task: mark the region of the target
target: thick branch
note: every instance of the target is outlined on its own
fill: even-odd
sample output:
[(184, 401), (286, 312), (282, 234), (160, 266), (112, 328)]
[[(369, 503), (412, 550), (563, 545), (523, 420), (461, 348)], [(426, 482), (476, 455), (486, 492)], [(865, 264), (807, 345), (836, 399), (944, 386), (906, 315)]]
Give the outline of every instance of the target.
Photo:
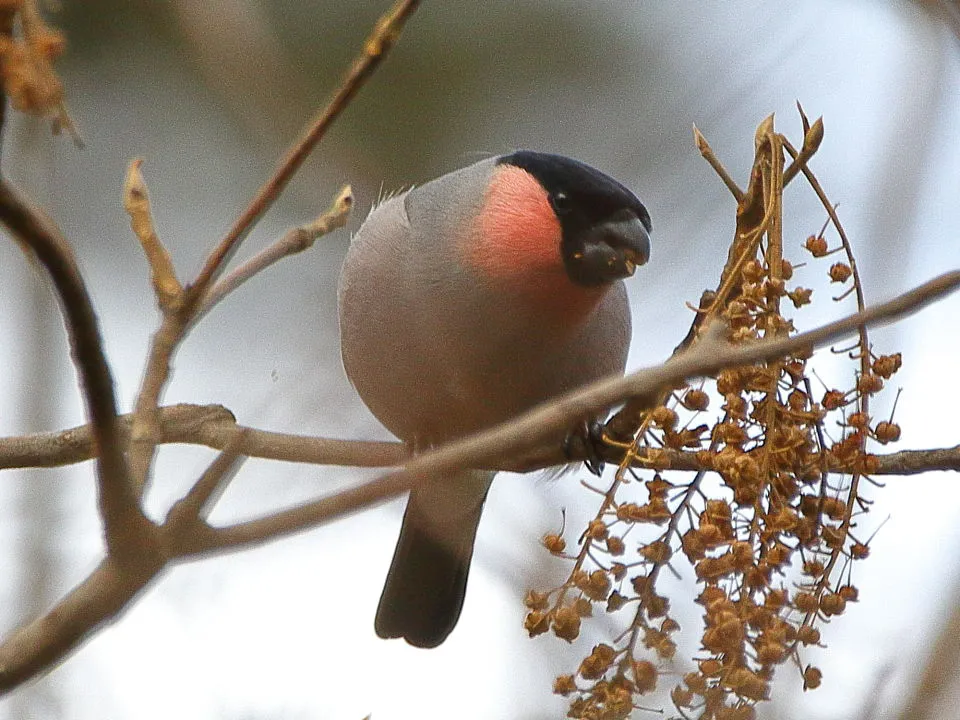
[(73, 360), (76, 366), (98, 456), (97, 471), (98, 500), (108, 551), (113, 557), (133, 559), (151, 546), (150, 523), (142, 512), (132, 491), (125, 455), (125, 443), (119, 431), (112, 376), (104, 354), (96, 315), (69, 245), (51, 221), (30, 205), (6, 182), (0, 182), (0, 220), (21, 242), (30, 247), (50, 276), (57, 293), (70, 340)]
[(141, 566), (140, 572), (132, 573), (127, 565), (121, 566), (109, 557), (99, 564), (96, 570), (46, 614), (15, 631), (0, 645), (0, 695), (5, 694), (24, 682), (60, 663), (102, 627), (115, 619), (117, 615), (135, 599), (160, 569), (160, 565)]
[(374, 481), (320, 500), (255, 520), (219, 529), (209, 528), (178, 549), (185, 555), (228, 550), (262, 543), (297, 532), (393, 497), (430, 478), (461, 469), (489, 467), (497, 457), (521, 455), (541, 445), (545, 440), (560, 435), (576, 421), (599, 415), (626, 398), (650, 394), (661, 388), (728, 368), (768, 361), (802, 349), (816, 347), (836, 341), (863, 326), (893, 321), (960, 287), (960, 271), (954, 271), (938, 277), (894, 299), (806, 333), (745, 345), (732, 346), (716, 337), (719, 324), (714, 324), (698, 344), (658, 367), (642, 370), (624, 377), (612, 377), (537, 407), (513, 420), (415, 457), (400, 470), (381, 477)]
[[(401, 443), (339, 440), (263, 431), (238, 425), (232, 413), (220, 405), (205, 406), (183, 404), (159, 408), (159, 442), (203, 445), (223, 451), (237, 434), (242, 433), (244, 438), (238, 450), (241, 455), (289, 462), (360, 467), (386, 467), (399, 465), (410, 455)], [(90, 426), (85, 425), (58, 432), (40, 433), (14, 437), (0, 438), (0, 469), (32, 467), (54, 467), (86, 461), (96, 456)], [(129, 439), (132, 414), (119, 417), (119, 431), (122, 443)]]
[[(905, 450), (875, 456), (879, 467), (870, 475), (883, 476), (913, 475), (937, 471), (960, 471), (960, 445), (948, 448)], [(512, 460), (505, 458), (488, 469), (528, 472), (557, 466), (567, 462), (577, 462), (586, 459), (581, 455), (565, 456), (561, 448), (546, 446), (539, 451)], [(658, 449), (655, 463), (660, 464), (665, 457), (669, 462), (669, 470), (695, 472), (708, 469), (700, 463), (696, 452)], [(601, 456), (604, 461), (616, 465), (623, 461), (624, 449), (609, 445), (604, 447)], [(633, 465), (640, 468), (648, 467), (646, 450), (635, 451), (637, 458)], [(832, 472), (851, 472), (850, 468), (833, 465), (826, 468)]]
[[(701, 343), (659, 367), (643, 370), (623, 378), (612, 378), (539, 407), (515, 420), (415, 458), (402, 469), (364, 485), (309, 504), (260, 519), (220, 529), (198, 523), (187, 532), (166, 532), (163, 543), (167, 556), (187, 559), (203, 554), (233, 550), (275, 539), (310, 527), (396, 495), (431, 477), (462, 467), (491, 467), (497, 458), (523, 455), (570, 426), (575, 419), (593, 416), (628, 397), (650, 393), (677, 382), (730, 367), (772, 359), (800, 349), (830, 343), (863, 325), (895, 319), (960, 286), (960, 270), (940, 277), (896, 299), (808, 333), (747, 346), (730, 346), (709, 333)], [(49, 613), (15, 632), (0, 648), (0, 694), (57, 663), (105, 623), (116, 617), (161, 570), (165, 559), (152, 553), (133, 566), (120, 566), (109, 558)], [(235, 428), (228, 433), (233, 440), (237, 437)], [(222, 416), (225, 411), (210, 411), (214, 415)]]
[[(237, 452), (244, 456), (298, 463), (355, 467), (389, 467), (401, 465), (410, 456), (403, 443), (347, 440), (271, 432), (239, 425), (230, 411), (222, 406), (182, 404), (160, 408), (160, 444), (179, 443), (205, 446), (224, 451), (236, 435), (244, 435)], [(61, 431), (0, 438), (0, 469), (36, 467), (56, 467), (94, 459), (94, 445), (89, 424)], [(960, 445), (949, 448), (900, 451), (876, 456), (880, 465), (874, 475), (910, 475), (933, 471), (960, 470)], [(529, 472), (585, 460), (585, 453), (568, 454), (554, 442), (519, 457), (502, 456), (490, 464), (489, 469), (519, 472)], [(701, 470), (696, 453), (665, 450), (672, 470), (689, 471)], [(623, 448), (604, 446), (601, 459), (618, 465), (623, 459)], [(129, 439), (131, 415), (118, 417), (121, 443)], [(645, 455), (640, 451), (636, 465), (643, 466)]]

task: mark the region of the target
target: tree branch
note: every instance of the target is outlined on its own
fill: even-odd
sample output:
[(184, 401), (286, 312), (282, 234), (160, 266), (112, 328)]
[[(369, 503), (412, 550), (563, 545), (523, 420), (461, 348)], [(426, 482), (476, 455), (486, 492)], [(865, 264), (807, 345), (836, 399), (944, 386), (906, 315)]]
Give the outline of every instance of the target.
[(96, 315), (69, 245), (52, 222), (20, 196), (9, 183), (0, 180), (0, 221), (25, 245), (30, 247), (49, 275), (56, 290), (70, 340), (72, 357), (80, 377), (80, 384), (92, 430), (92, 439), (98, 453), (97, 480), (99, 506), (108, 553), (118, 560), (133, 559), (152, 549), (151, 523), (143, 513), (131, 488), (129, 473), (124, 451), (126, 446), (119, 432), (112, 376), (104, 354)]
[[(265, 431), (237, 424), (233, 414), (224, 406), (180, 404), (159, 408), (160, 444), (180, 443), (204, 446), (224, 451), (236, 436), (242, 435), (243, 439), (237, 450), (240, 455), (294, 463), (378, 468), (398, 466), (410, 457), (407, 447), (399, 442), (348, 440)], [(65, 466), (93, 459), (95, 454), (90, 425), (83, 425), (61, 431), (0, 438), (0, 469)], [(960, 445), (949, 448), (899, 451), (875, 456), (880, 464), (874, 475), (909, 475), (932, 471), (960, 471)], [(557, 443), (549, 443), (521, 457), (500, 457), (486, 469), (516, 472), (532, 472), (586, 459), (585, 452), (566, 453)], [(697, 471), (702, 469), (696, 453), (665, 449), (672, 470)], [(601, 451), (601, 458), (607, 463), (618, 464), (623, 460), (624, 449), (607, 444)], [(131, 414), (118, 417), (121, 442), (129, 440)], [(636, 464), (643, 466), (646, 455), (641, 450)], [(837, 472), (841, 468), (827, 468)]]
[(206, 295), (197, 310), (192, 322), (196, 323), (219, 302), (227, 295), (249, 279), (285, 257), (298, 253), (310, 248), (318, 238), (344, 226), (349, 216), (354, 200), (350, 186), (346, 185), (339, 191), (329, 209), (310, 223), (290, 230), (282, 238), (259, 253), (215, 284)]
[(397, 41), (405, 23), (418, 7), (421, 0), (397, 0), (393, 7), (380, 19), (364, 44), (361, 52), (333, 96), (302, 137), (288, 152), (273, 175), (262, 187), (215, 250), (211, 254), (195, 281), (189, 289), (186, 301), (186, 312), (190, 315), (192, 309), (200, 300), (232, 254), (260, 217), (269, 209), (309, 154), (384, 59)]
[[(793, 156), (793, 160), (783, 173), (783, 186), (788, 185), (795, 176), (805, 167), (807, 163), (817, 151), (823, 139), (824, 133), (823, 121), (821, 116), (810, 126), (805, 128), (804, 138), (801, 149), (797, 154)], [(804, 121), (804, 126), (808, 124), (802, 109), (798, 102), (798, 108)]]
[(183, 542), (183, 538), (191, 536), (198, 530), (206, 527), (209, 513), (246, 459), (237, 452), (244, 439), (244, 433), (238, 433), (227, 447), (207, 469), (184, 497), (174, 504), (167, 514), (162, 529), (165, 537), (172, 541), (167, 548), (168, 555), (172, 557)]
[(698, 128), (694, 124), (693, 131), (696, 146), (704, 159), (708, 162), (734, 197), (738, 204), (742, 202), (745, 196), (744, 192), (730, 175), (719, 160), (706, 139)]
[(147, 188), (140, 169), (143, 163), (142, 159), (136, 158), (130, 163), (124, 184), (123, 193), (124, 207), (131, 219), (131, 227), (140, 242), (151, 270), (153, 288), (159, 304), (165, 311), (174, 309), (182, 295), (183, 289), (178, 279), (169, 253), (156, 232), (153, 220), (151, 204)]
[(128, 565), (120, 566), (115, 560), (108, 557), (79, 585), (63, 598), (47, 613), (13, 632), (0, 646), (0, 696), (34, 677), (53, 668), (78, 648), (104, 625), (109, 623), (131, 603), (156, 575), (163, 564), (152, 563), (141, 566), (139, 572), (133, 573)]
[(960, 269), (940, 276), (894, 299), (805, 333), (744, 345), (734, 346), (718, 338), (720, 324), (715, 322), (707, 330), (701, 342), (659, 366), (621, 377), (611, 377), (537, 407), (513, 420), (432, 450), (412, 459), (400, 470), (335, 495), (257, 519), (222, 528), (207, 528), (178, 549), (186, 557), (232, 550), (259, 544), (295, 533), (391, 498), (430, 478), (465, 468), (489, 468), (498, 457), (520, 455), (561, 434), (579, 420), (597, 416), (630, 397), (647, 395), (661, 388), (728, 368), (774, 359), (802, 349), (822, 346), (845, 336), (863, 326), (893, 321), (955, 290), (960, 284)]
[[(264, 431), (239, 425), (230, 411), (222, 406), (180, 404), (159, 408), (159, 442), (202, 445), (224, 451), (236, 435), (242, 434), (244, 439), (238, 450), (241, 455), (289, 462), (360, 467), (383, 467), (399, 465), (410, 455), (402, 443), (340, 440)], [(84, 425), (57, 432), (39, 433), (13, 437), (0, 438), (0, 469), (35, 467), (56, 467), (85, 461), (95, 458), (95, 448), (90, 426)], [(122, 442), (128, 442), (133, 414), (119, 416), (118, 430)]]

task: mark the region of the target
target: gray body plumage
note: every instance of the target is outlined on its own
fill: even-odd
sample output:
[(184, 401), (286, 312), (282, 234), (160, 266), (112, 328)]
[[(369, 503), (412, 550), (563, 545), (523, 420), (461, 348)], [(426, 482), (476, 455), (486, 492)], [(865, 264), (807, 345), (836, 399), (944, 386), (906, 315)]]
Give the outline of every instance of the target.
[[(613, 282), (590, 313), (571, 323), (544, 314), (525, 300), (523, 288), (506, 288), (460, 260), (460, 247), (469, 242), (497, 161), (490, 158), (387, 200), (373, 210), (353, 239), (342, 270), (339, 290), (342, 355), (346, 373), (371, 411), (388, 429), (414, 448), (422, 449), (501, 422), (553, 397), (602, 377), (623, 372), (630, 338), (630, 312), (622, 281)], [(432, 647), (446, 638), (459, 617), (477, 525), (492, 474), (472, 472), (422, 485), (410, 495), (401, 535), (377, 614), (376, 631), (383, 637), (405, 636), (411, 644)]]

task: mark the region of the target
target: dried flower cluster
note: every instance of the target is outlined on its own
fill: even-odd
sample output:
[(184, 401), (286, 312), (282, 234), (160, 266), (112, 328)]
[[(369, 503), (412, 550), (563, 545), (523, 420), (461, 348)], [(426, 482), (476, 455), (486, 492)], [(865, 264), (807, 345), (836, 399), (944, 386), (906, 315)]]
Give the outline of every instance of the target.
[[(611, 644), (597, 644), (573, 674), (556, 678), (554, 692), (571, 697), (569, 717), (596, 720), (626, 718), (638, 707), (637, 697), (654, 690), (664, 669), (683, 676), (670, 695), (681, 716), (725, 720), (755, 718), (755, 704), (767, 698), (775, 667), (789, 661), (800, 670), (806, 690), (819, 686), (822, 672), (802, 660), (801, 649), (820, 643), (820, 623), (843, 613), (858, 593), (851, 580), (851, 562), (868, 556), (868, 542), (855, 535), (856, 518), (869, 510), (860, 490), (876, 461), (867, 448), (868, 439), (884, 443), (898, 439), (900, 430), (891, 420), (877, 421), (869, 413), (869, 400), (900, 367), (900, 355), (873, 356), (863, 330), (855, 347), (842, 349), (857, 365), (849, 389), (823, 388), (808, 367), (811, 355), (801, 353), (766, 364), (724, 370), (702, 387), (675, 388), (645, 414), (595, 517), (581, 536), (578, 554), (569, 557), (562, 536), (550, 535), (543, 542), (552, 554), (573, 559), (573, 571), (561, 588), (528, 594), (526, 628), (532, 637), (549, 631), (570, 642), (579, 636), (581, 622), (598, 608), (624, 615), (624, 632)], [(758, 139), (758, 159), (748, 196), (740, 202), (739, 231), (753, 192), (763, 209), (752, 235), (739, 232), (708, 320), (723, 319), (734, 343), (748, 343), (793, 332), (793, 322), (781, 311), (784, 305), (798, 310), (812, 301), (812, 290), (793, 284), (794, 265), (784, 258), (778, 219), (784, 168), (774, 162), (783, 137), (773, 135), (771, 122), (765, 147)], [(663, 568), (684, 572), (675, 565), (681, 554), (697, 579), (703, 620), (698, 656), (674, 666), (678, 625), (658, 582)], [(848, 241), (837, 223), (843, 244), (831, 251), (822, 232), (806, 241), (807, 259), (847, 252), (847, 261), (834, 263), (827, 273), (832, 283), (849, 283), (850, 290), (834, 300), (862, 294)], [(695, 451), (699, 470), (692, 479), (670, 470), (671, 451)]]
[[(0, 23), (4, 30), (0, 35), (0, 76), (5, 94), (9, 97), (13, 107), (22, 112), (53, 119), (55, 132), (63, 127), (73, 133), (73, 126), (65, 107), (63, 97), (63, 86), (52, 65), (65, 49), (66, 43), (62, 34), (46, 25), (37, 10), (35, 0), (3, 0), (0, 4)], [(15, 37), (13, 31), (15, 19), (19, 20), (20, 32), (19, 37)]]

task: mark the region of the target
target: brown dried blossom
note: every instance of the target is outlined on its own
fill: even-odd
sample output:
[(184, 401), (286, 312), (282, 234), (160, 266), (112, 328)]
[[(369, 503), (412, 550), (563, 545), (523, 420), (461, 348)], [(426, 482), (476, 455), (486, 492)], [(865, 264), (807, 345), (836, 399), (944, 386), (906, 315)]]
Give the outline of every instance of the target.
[(832, 282), (841, 283), (845, 282), (852, 276), (852, 269), (847, 263), (836, 263), (829, 269), (829, 275)]
[[(659, 592), (662, 570), (691, 572), (702, 586), (697, 601), (704, 609), (696, 667), (669, 694), (676, 708), (695, 708), (701, 718), (754, 718), (756, 704), (767, 699), (774, 669), (821, 645), (820, 622), (844, 614), (858, 595), (850, 580), (850, 562), (867, 557), (870, 548), (850, 535), (854, 516), (870, 509), (860, 496), (861, 479), (876, 467), (877, 459), (866, 450), (868, 442), (894, 442), (901, 432), (893, 420), (873, 421), (869, 402), (903, 363), (899, 354), (874, 355), (864, 330), (855, 348), (843, 351), (856, 364), (847, 381), (824, 391), (810, 365), (816, 360), (810, 350), (759, 365), (723, 369), (699, 388), (667, 389), (643, 418), (597, 514), (582, 534), (570, 577), (542, 607), (543, 593), (528, 597), (527, 630), (543, 632), (546, 625), (567, 641), (579, 635), (581, 615), (572, 610), (579, 604), (617, 614), (627, 625), (614, 642), (596, 645), (575, 674), (558, 677), (556, 691), (571, 697), (569, 718), (626, 718), (637, 705), (638, 696), (657, 687), (658, 664), (675, 658), (679, 625), (671, 615), (669, 599)], [(780, 221), (784, 138), (764, 123), (758, 132), (757, 158), (750, 186), (738, 206), (738, 229), (719, 285), (697, 328), (718, 317), (729, 327), (731, 342), (748, 342), (795, 333), (793, 318), (783, 316), (786, 305), (799, 312), (813, 300), (813, 289), (797, 286), (800, 270), (784, 255)], [(863, 295), (848, 241), (838, 225), (842, 243), (832, 252), (821, 230), (803, 245), (815, 259), (843, 251), (847, 259), (833, 263), (826, 274), (832, 282), (849, 282), (860, 303)], [(692, 480), (671, 469), (668, 451), (694, 447), (700, 471)], [(814, 690), (821, 682), (820, 670), (808, 665), (803, 672), (804, 688)], [(710, 407), (719, 407), (712, 422), (706, 414)]]
[(828, 246), (826, 240), (821, 236), (810, 235), (804, 243), (804, 247), (816, 258), (822, 257), (828, 254)]
[(12, 106), (21, 112), (48, 118), (53, 121), (55, 131), (65, 128), (77, 138), (72, 121), (65, 108), (63, 84), (53, 68), (54, 63), (63, 53), (66, 47), (64, 35), (45, 24), (37, 8), (35, 0), (21, 0), (9, 3), (2, 11), (16, 14), (20, 31), (17, 35), (0, 36), (0, 80)]

